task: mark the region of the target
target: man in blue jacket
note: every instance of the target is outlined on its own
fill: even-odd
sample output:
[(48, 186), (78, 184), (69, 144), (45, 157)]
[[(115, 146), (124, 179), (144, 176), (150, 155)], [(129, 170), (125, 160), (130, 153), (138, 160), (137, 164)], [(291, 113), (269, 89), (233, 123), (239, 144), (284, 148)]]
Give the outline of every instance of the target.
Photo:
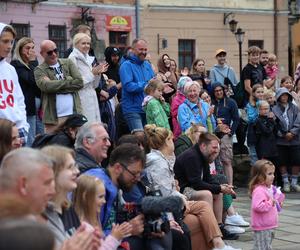
[(224, 86), (220, 83), (215, 83), (212, 87), (213, 90), (212, 95), (213, 104), (215, 105), (214, 113), (219, 127), (222, 132), (221, 136), (220, 153), (220, 159), (224, 167), (224, 171), (230, 185), (232, 185), (233, 179), (232, 158), (233, 160), (233, 144), (232, 135), (234, 135), (239, 123), (239, 117), (238, 108), (236, 102), (232, 99), (226, 96)]
[(152, 68), (149, 62), (145, 60), (147, 53), (147, 42), (142, 39), (135, 39), (132, 44), (132, 52), (121, 65), (120, 70), (120, 76), (122, 84), (122, 101), (121, 103), (124, 117), (126, 121), (131, 132), (143, 130), (143, 128), (146, 122), (146, 116), (142, 108), (142, 104), (144, 97), (144, 88), (150, 79), (154, 77), (154, 73)]

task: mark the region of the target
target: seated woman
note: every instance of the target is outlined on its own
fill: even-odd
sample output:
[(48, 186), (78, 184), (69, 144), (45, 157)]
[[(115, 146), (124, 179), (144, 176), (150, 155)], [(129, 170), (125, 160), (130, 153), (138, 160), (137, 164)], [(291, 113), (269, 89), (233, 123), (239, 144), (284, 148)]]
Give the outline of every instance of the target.
[(9, 120), (0, 118), (0, 165), (4, 156), (9, 152), (14, 149), (21, 147), (21, 141), (19, 136), (18, 129), (15, 123)]
[(53, 168), (55, 179), (55, 185), (56, 193), (52, 199), (43, 215), (49, 227), (54, 234), (57, 246), (62, 245), (64, 241), (74, 234), (76, 230), (80, 225), (80, 221), (77, 215), (72, 207), (70, 207), (70, 203), (67, 197), (68, 193), (76, 189), (77, 185), (76, 181), (79, 171), (75, 163), (74, 157), (75, 155), (74, 151), (68, 148), (60, 146), (54, 145), (56, 146), (48, 146), (43, 148), (42, 152), (46, 153), (52, 159), (54, 164)]
[(235, 249), (225, 245), (221, 237), (222, 235), (210, 205), (206, 202), (202, 201), (187, 201), (185, 196), (178, 191), (178, 186), (174, 177), (174, 173), (173, 168), (175, 161), (173, 138), (172, 132), (164, 128), (156, 127), (156, 125), (145, 125), (145, 131), (151, 151), (147, 156), (145, 172), (151, 185), (161, 190), (163, 196), (168, 196), (173, 195), (182, 197), (185, 203), (186, 207), (184, 215), (184, 221), (191, 230), (192, 250), (201, 249), (209, 249), (213, 248), (218, 249)]
[(208, 119), (212, 124), (213, 129), (217, 126), (214, 118), (211, 114), (210, 108), (208, 104), (199, 98), (200, 90), (200, 85), (196, 82), (190, 82), (185, 85), (184, 89), (184, 93), (187, 99), (179, 106), (178, 111), (178, 121), (182, 131), (184, 132), (190, 127), (192, 123), (200, 124), (207, 128), (208, 128)]
[(200, 134), (204, 132), (207, 132), (207, 129), (203, 126), (199, 124), (196, 124), (192, 123), (191, 127), (186, 130), (185, 133), (181, 134), (174, 142), (175, 150), (174, 152), (176, 156), (177, 156), (183, 152), (197, 143), (199, 139)]

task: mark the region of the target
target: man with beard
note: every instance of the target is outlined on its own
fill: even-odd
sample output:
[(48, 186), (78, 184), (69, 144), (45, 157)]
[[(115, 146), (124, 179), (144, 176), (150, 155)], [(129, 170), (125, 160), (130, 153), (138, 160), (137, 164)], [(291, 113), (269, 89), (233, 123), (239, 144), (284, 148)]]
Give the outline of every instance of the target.
[(236, 194), (233, 190), (233, 186), (226, 184), (220, 184), (213, 179), (210, 173), (210, 164), (213, 163), (219, 154), (220, 150), (220, 141), (218, 137), (209, 133), (202, 133), (199, 138), (198, 144), (195, 145), (178, 156), (175, 163), (174, 168), (175, 176), (179, 183), (180, 188), (180, 192), (184, 194), (190, 200), (204, 200), (211, 204), (224, 239), (237, 239), (237, 235), (231, 234), (225, 229), (222, 221), (223, 207), (223, 194)]
[(265, 66), (268, 64), (269, 58), (269, 52), (265, 50), (261, 50), (260, 53), (260, 66), (263, 73), (264, 81), (263, 83), (265, 87), (269, 89), (273, 87), (275, 83), (276, 79), (274, 79), (268, 78), (267, 74), (265, 70)]
[[(124, 222), (118, 220), (119, 209), (124, 204), (124, 200), (122, 197), (122, 192), (127, 192), (131, 190), (136, 183), (140, 180), (142, 171), (145, 164), (145, 155), (142, 149), (137, 145), (129, 143), (124, 143), (113, 150), (109, 160), (109, 165), (106, 169), (100, 168), (92, 168), (84, 172), (84, 174), (97, 177), (102, 180), (105, 186), (106, 196), (105, 194), (106, 203), (102, 208), (100, 215), (101, 223), (103, 230), (106, 235), (111, 232), (113, 223), (119, 223)], [(167, 236), (160, 235), (160, 237), (148, 239), (141, 236), (144, 229), (144, 216), (140, 214), (128, 221), (132, 226), (131, 236), (125, 239), (129, 244), (131, 250), (150, 249), (161, 250), (166, 249), (170, 249), (171, 241), (170, 234)]]
[(149, 80), (154, 77), (154, 73), (150, 63), (146, 60), (147, 52), (147, 42), (142, 39), (135, 39), (132, 44), (132, 52), (125, 60), (120, 67), (120, 77), (122, 84), (122, 102), (121, 104), (124, 117), (126, 121), (131, 132), (143, 130), (143, 128), (146, 122), (146, 117), (145, 113), (142, 109), (142, 104), (144, 97), (144, 89)]

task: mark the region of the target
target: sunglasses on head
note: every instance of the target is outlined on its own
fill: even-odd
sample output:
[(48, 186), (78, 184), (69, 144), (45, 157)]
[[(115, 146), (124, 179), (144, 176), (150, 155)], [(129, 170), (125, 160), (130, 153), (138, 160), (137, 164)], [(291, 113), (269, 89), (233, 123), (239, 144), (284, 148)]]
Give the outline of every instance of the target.
[(58, 49), (56, 48), (50, 51), (48, 51), (46, 52), (48, 56), (52, 56), (54, 52), (56, 55), (58, 51)]

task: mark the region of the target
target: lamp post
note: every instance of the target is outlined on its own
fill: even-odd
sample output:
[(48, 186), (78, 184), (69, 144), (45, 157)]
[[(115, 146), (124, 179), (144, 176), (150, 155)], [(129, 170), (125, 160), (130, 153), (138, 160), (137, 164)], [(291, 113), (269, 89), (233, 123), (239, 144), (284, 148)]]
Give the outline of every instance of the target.
[(240, 77), (241, 79), (242, 67), (242, 44), (244, 40), (244, 38), (245, 32), (240, 28), (239, 27), (235, 33), (235, 37), (237, 42), (238, 42), (239, 46), (239, 61), (240, 73)]

